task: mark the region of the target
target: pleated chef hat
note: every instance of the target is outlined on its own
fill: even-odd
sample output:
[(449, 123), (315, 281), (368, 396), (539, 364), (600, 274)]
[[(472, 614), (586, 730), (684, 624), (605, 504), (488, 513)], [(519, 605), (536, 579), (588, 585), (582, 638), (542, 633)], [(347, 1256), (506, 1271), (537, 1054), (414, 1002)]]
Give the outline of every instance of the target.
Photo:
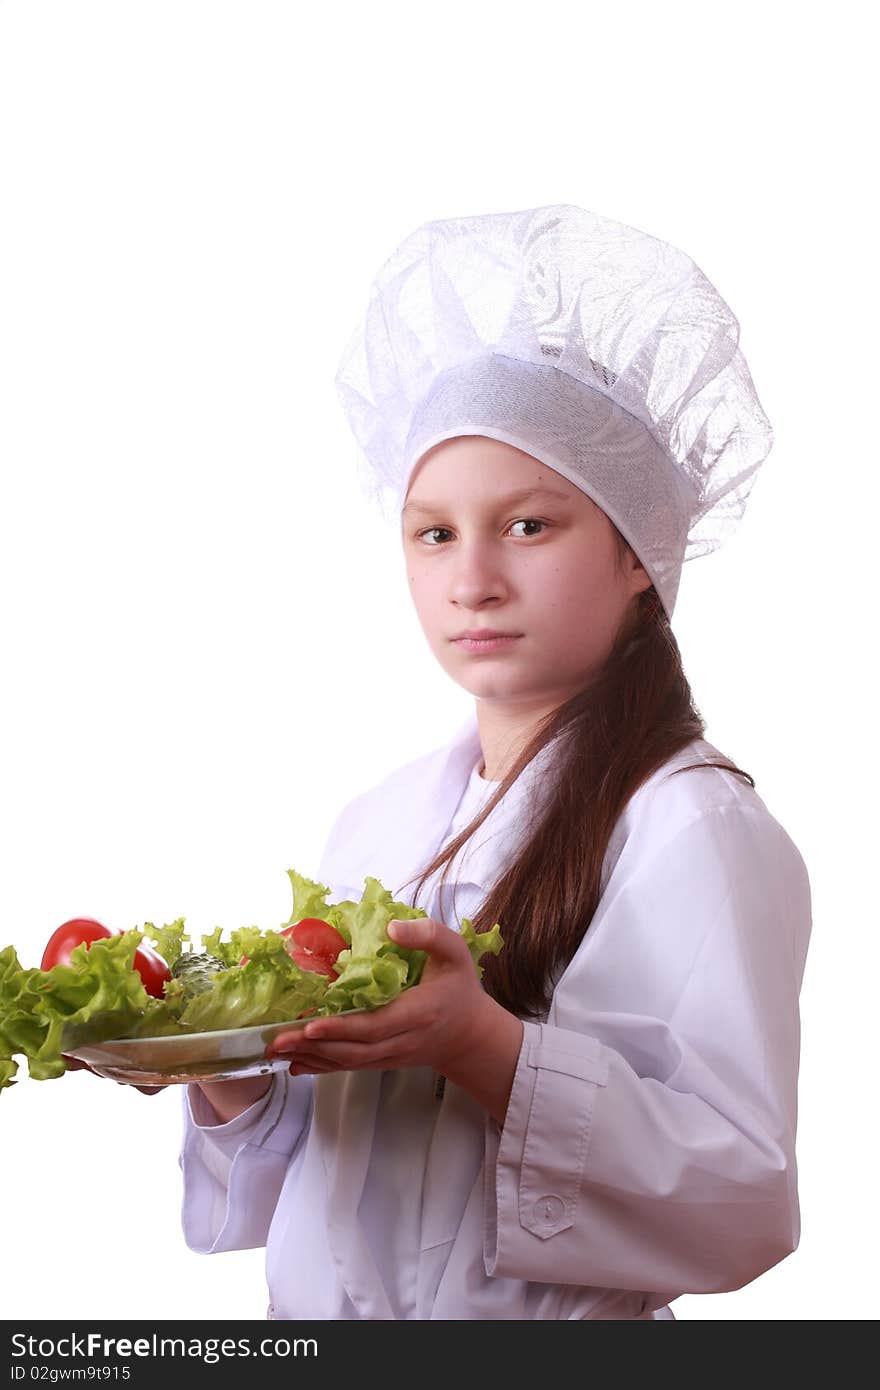
[(387, 520), (398, 523), (414, 467), (430, 446), (457, 435), (478, 434), (507, 442), (537, 458), (587, 493), (616, 525), (649, 574), (667, 614), (672, 617), (683, 562), (715, 550), (741, 518), (757, 471), (772, 446), (772, 433), (738, 344), (739, 325), (730, 308), (688, 255), (667, 242), (576, 206), (559, 205), (427, 222), (408, 236), (380, 269), (371, 288), (368, 305), (340, 360), (336, 388), (367, 465), (359, 461), (360, 483)]

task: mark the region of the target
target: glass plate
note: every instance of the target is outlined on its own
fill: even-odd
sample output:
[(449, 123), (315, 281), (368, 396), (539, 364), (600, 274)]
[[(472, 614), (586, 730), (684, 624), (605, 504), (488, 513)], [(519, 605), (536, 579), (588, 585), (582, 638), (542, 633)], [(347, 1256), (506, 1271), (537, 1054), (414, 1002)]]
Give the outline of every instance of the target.
[[(293, 1057), (267, 1059), (264, 1052), (268, 1043), (281, 1033), (306, 1026), (314, 1015), (288, 1021), (242, 1028), (152, 1038), (118, 1039), (97, 1043), (63, 1048), (65, 1054), (84, 1062), (101, 1076), (128, 1084), (138, 1085), (186, 1083), (201, 1080), (226, 1080), (266, 1074), (289, 1066)], [(346, 1015), (369, 1011), (361, 1008), (343, 1011)]]

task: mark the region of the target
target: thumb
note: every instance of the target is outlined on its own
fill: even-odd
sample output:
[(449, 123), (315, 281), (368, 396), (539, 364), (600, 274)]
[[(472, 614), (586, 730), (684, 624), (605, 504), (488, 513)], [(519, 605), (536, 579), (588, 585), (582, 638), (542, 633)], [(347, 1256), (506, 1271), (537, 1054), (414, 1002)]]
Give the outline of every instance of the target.
[(456, 940), (457, 934), (442, 923), (430, 918), (420, 919), (392, 919), (388, 924), (387, 933), (392, 940), (411, 949), (420, 949), (445, 958), (452, 958), (461, 944)]

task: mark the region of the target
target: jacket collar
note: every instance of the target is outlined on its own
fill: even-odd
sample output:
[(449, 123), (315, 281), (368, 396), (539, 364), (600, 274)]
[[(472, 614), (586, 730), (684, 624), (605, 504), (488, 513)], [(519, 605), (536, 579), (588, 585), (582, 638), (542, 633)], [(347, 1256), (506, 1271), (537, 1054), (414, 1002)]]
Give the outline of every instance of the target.
[[(354, 801), (352, 822), (339, 837), (338, 849), (323, 862), (324, 881), (344, 885), (345, 892), (356, 901), (362, 896), (366, 875), (378, 878), (396, 901), (409, 901), (416, 889), (414, 878), (447, 841), (453, 818), (472, 772), (483, 755), (476, 712), (472, 710), (446, 743), (395, 770), (385, 780)], [(487, 889), (498, 878), (515, 851), (529, 817), (537, 811), (555, 748), (555, 739), (534, 758), (446, 871), (447, 882), (470, 882)], [(376, 815), (369, 815), (369, 801), (376, 798)]]
[[(440, 848), (471, 772), (482, 752), (475, 712), (468, 715), (446, 743), (394, 770), (388, 777), (350, 803), (351, 817), (342, 825), (334, 847), (322, 860), (321, 877), (339, 893), (342, 889), (357, 902), (363, 894), (365, 876), (377, 877), (396, 901), (404, 901), (416, 887), (408, 882)], [(372, 802), (376, 813), (370, 814)]]

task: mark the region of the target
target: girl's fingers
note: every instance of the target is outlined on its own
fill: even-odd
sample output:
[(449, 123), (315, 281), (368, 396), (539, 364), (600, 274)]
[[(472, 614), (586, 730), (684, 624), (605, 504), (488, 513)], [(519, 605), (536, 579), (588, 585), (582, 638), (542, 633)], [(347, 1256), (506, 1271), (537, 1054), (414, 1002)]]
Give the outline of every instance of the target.
[(288, 1061), (293, 1065), (305, 1069), (335, 1069), (346, 1064), (344, 1059), (320, 1054), (312, 1054), (297, 1050), (286, 1055), (284, 1059)]
[[(353, 1058), (383, 1051), (399, 1051), (399, 1039), (412, 1032), (412, 1023), (407, 1026), (404, 1019), (399, 1019), (392, 1032), (385, 1028), (380, 1036), (373, 1028), (364, 1037), (360, 1037), (355, 1028), (356, 1019), (351, 1019), (340, 1028), (335, 1019), (324, 1020), (317, 1037), (304, 1037), (302, 1033), (283, 1033), (266, 1045), (266, 1056), (297, 1056), (306, 1054), (341, 1059), (345, 1048), (345, 1055)], [(325, 1021), (335, 1025), (336, 1037), (333, 1030), (324, 1027)]]
[[(68, 1070), (73, 1070), (84, 1069), (97, 1076), (98, 1074), (85, 1062), (62, 1053), (61, 1055)], [(150, 1095), (155, 1094), (165, 1089), (165, 1085), (159, 1084), (160, 1085), (141, 1086), (135, 1085), (134, 1088), (143, 1093)], [(123, 1082), (117, 1082), (117, 1084), (124, 1085), (130, 1084)]]
[(291, 1075), (295, 1076), (301, 1074), (326, 1074), (337, 1073), (341, 1071), (365, 1069), (376, 1070), (394, 1070), (400, 1066), (399, 1060), (385, 1057), (368, 1062), (362, 1062), (359, 1067), (353, 1065), (329, 1064), (297, 1059), (291, 1063), (288, 1069)]
[(72, 1070), (85, 1069), (95, 1074), (92, 1068), (85, 1062), (65, 1054), (61, 1054), (62, 1058), (65, 1062), (67, 1070)]
[(279, 1053), (284, 1058), (296, 1063), (314, 1060), (319, 1063), (326, 1063), (339, 1067), (373, 1066), (378, 1058), (401, 1051), (400, 1047), (394, 1048), (394, 1039), (387, 1039), (379, 1043), (369, 1044), (353, 1042), (335, 1042), (313, 1043), (311, 1047), (305, 1042)]
[(295, 1047), (302, 1037), (302, 1029), (278, 1034), (266, 1047), (264, 1055), (268, 1058), (281, 1055)]
[(304, 1045), (332, 1040), (372, 1043), (386, 1042), (395, 1036), (412, 1028), (422, 1015), (420, 1001), (413, 1002), (411, 998), (399, 998), (376, 1010), (350, 1016), (344, 1014), (320, 1019), (310, 1023), (296, 1034), (279, 1035), (274, 1044), (280, 1044), (283, 1038), (302, 1037)]
[(301, 1058), (291, 1061), (288, 1071), (293, 1075), (312, 1072), (325, 1073), (343, 1069), (335, 1065), (317, 1059)]

